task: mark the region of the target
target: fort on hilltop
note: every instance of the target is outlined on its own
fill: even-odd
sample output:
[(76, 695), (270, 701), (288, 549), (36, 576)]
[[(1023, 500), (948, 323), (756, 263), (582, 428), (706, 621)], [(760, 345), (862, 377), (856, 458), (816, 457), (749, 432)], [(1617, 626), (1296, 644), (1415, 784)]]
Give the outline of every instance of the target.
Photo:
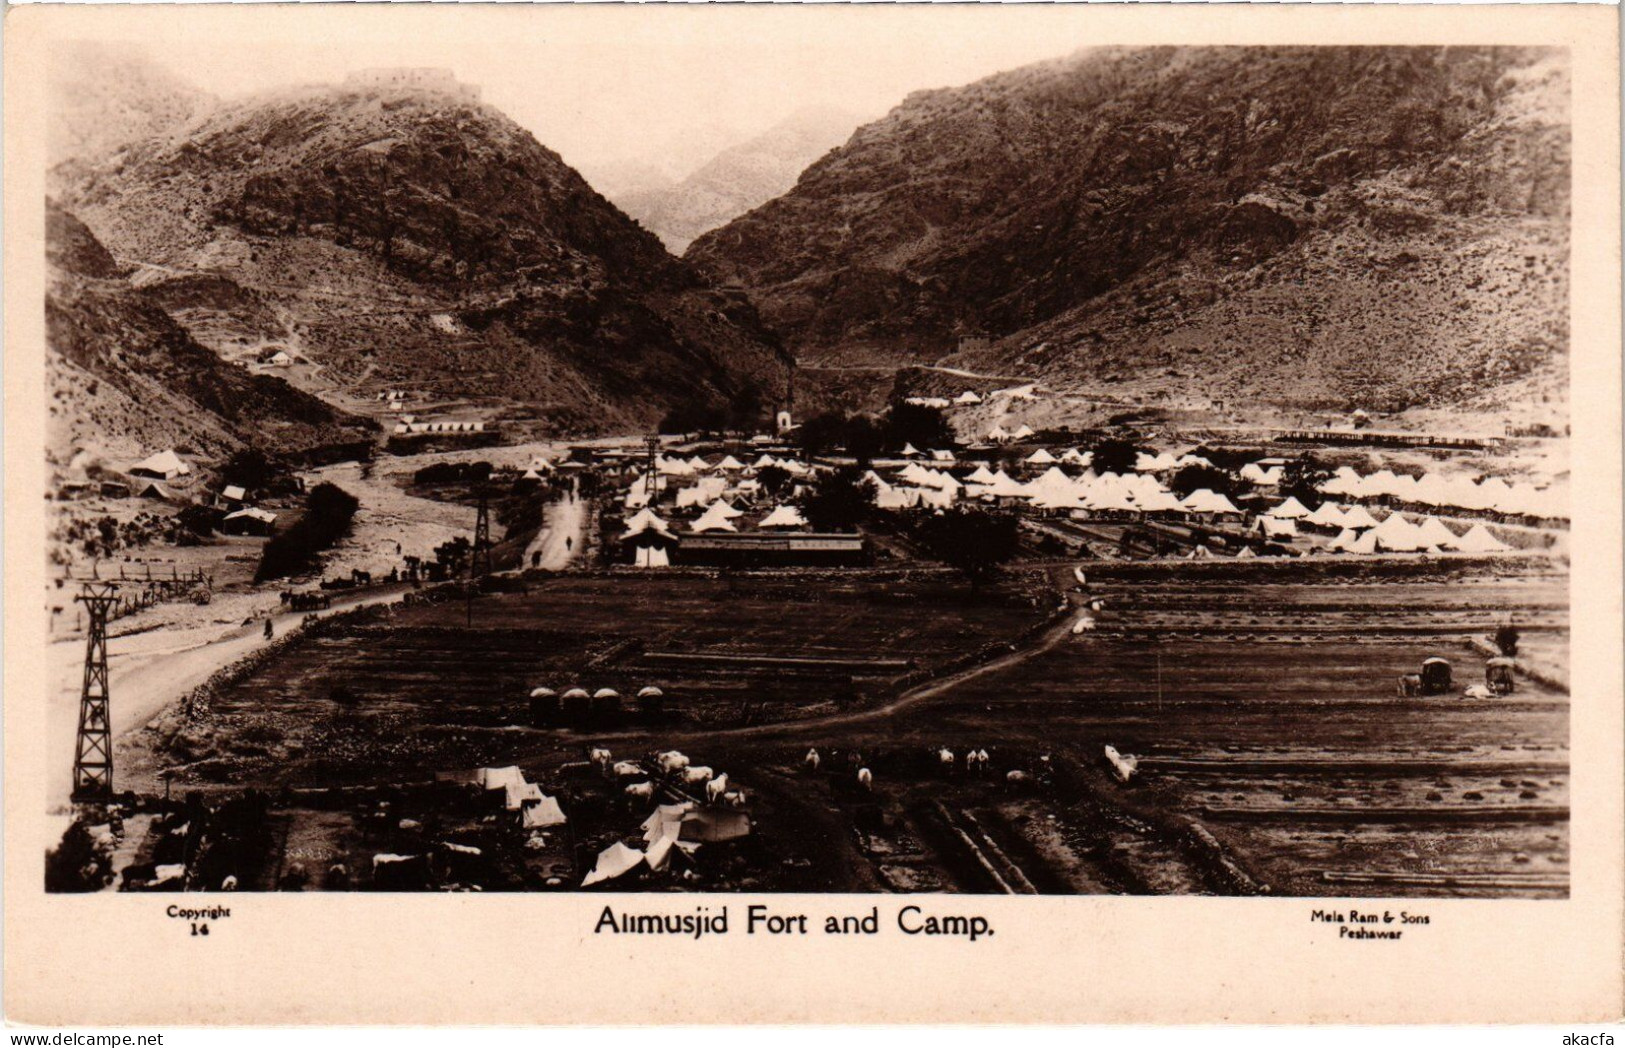
[(346, 78), (346, 84), (357, 86), (407, 88), (431, 91), (451, 95), (475, 102), (480, 101), (481, 89), (477, 86), (459, 82), (449, 69), (433, 67), (378, 67), (350, 73)]

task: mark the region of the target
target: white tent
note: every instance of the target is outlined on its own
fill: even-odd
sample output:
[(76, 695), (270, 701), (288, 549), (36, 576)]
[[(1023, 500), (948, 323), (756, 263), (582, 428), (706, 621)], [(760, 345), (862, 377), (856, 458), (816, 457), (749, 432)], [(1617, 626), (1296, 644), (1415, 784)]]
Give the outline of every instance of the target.
[(918, 502), (918, 494), (920, 489), (889, 486), (878, 491), (875, 500), (876, 508), (887, 510), (898, 510), (914, 508)]
[(1146, 512), (1182, 512), (1184, 508), (1176, 496), (1171, 492), (1164, 489), (1159, 489), (1148, 494), (1137, 496), (1137, 502), (1140, 509)]
[(1341, 509), (1332, 502), (1324, 502), (1305, 519), (1309, 523), (1325, 527), (1343, 527), (1345, 519)]
[(1481, 524), (1475, 524), (1470, 530), (1456, 540), (1456, 548), (1464, 552), (1479, 553), (1509, 551), (1511, 547), (1497, 539)]
[(1410, 552), (1425, 548), (1429, 544), (1421, 540), (1417, 528), (1408, 522), (1402, 514), (1397, 512), (1392, 514), (1370, 532), (1385, 551)]
[(1363, 506), (1355, 505), (1345, 510), (1342, 523), (1346, 528), (1360, 529), (1376, 527), (1378, 522)]
[(757, 470), (768, 468), (777, 464), (775, 459), (770, 455), (764, 453), (752, 464), (751, 468)]
[(627, 529), (622, 538), (628, 538), (648, 530), (653, 530), (669, 534), (669, 527), (666, 521), (647, 508), (642, 508), (626, 522)]
[(967, 390), (954, 399), (954, 404), (959, 405), (975, 405), (982, 403), (982, 398), (973, 391)]
[(906, 457), (913, 457), (921, 455), (921, 452), (910, 443), (906, 443), (900, 454)]
[(520, 814), (520, 826), (525, 829), (542, 829), (566, 824), (567, 820), (556, 798), (543, 795), (539, 802), (533, 803), (523, 808)]
[(952, 463), (956, 460), (953, 452), (949, 450), (937, 449), (930, 452), (931, 460), (939, 462)]
[(1040, 448), (1024, 460), (1027, 463), (1033, 465), (1051, 465), (1057, 461), (1055, 457), (1046, 449)]
[(1032, 500), (1032, 505), (1037, 508), (1053, 510), (1077, 510), (1086, 508), (1085, 504), (1076, 492), (1069, 490), (1048, 490), (1038, 493)]
[(1311, 512), (1294, 497), (1290, 497), (1270, 511), (1267, 516), (1280, 519), (1294, 519), (1311, 517)]
[(987, 438), (990, 442), (997, 443), (1002, 443), (1010, 439), (1010, 434), (1004, 430), (1002, 426), (996, 424), (987, 434)]
[(731, 455), (727, 455), (717, 466), (718, 469), (731, 472), (740, 470), (744, 468), (744, 464)]
[(1444, 523), (1434, 516), (1428, 516), (1417, 528), (1418, 539), (1426, 546), (1442, 549), (1451, 549), (1455, 547), (1457, 539), (1456, 535)]
[(159, 479), (167, 480), (192, 473), (192, 467), (181, 459), (172, 449), (166, 449), (135, 464), (129, 470), (130, 474), (149, 476)]
[(498, 768), (487, 767), (479, 769), (475, 774), (475, 780), (482, 787), (488, 789), (505, 789), (510, 785), (524, 786), (525, 781), (519, 767), (513, 766)]
[(790, 504), (782, 504), (777, 507), (756, 526), (760, 528), (789, 527), (799, 527), (806, 526), (807, 522), (798, 509)]
[(1209, 489), (1203, 488), (1194, 492), (1183, 501), (1182, 506), (1189, 511), (1197, 513), (1223, 513), (1236, 514), (1241, 511), (1225, 496)]
[(583, 881), (582, 887), (618, 878), (644, 862), (644, 853), (631, 848), (620, 842), (616, 842), (600, 853), (594, 868)]
[(505, 808), (510, 811), (518, 811), (528, 803), (541, 801), (544, 797), (538, 784), (527, 782), (509, 783), (505, 786)]
[(993, 481), (989, 485), (990, 493), (1000, 497), (1018, 497), (1026, 493), (1024, 486), (1001, 469), (995, 473)]
[(669, 553), (665, 547), (638, 547), (636, 555), (636, 566), (646, 568), (664, 568), (670, 566)]
[(1258, 518), (1256, 525), (1257, 530), (1269, 538), (1289, 538), (1298, 534), (1295, 520), (1266, 516)]
[(1350, 550), (1359, 537), (1357, 532), (1350, 528), (1345, 527), (1339, 533), (1328, 545), (1327, 549), (1336, 550)]
[(1374, 529), (1362, 532), (1359, 536), (1353, 539), (1344, 547), (1348, 552), (1363, 555), (1377, 553), (1377, 539)]
[(1242, 547), (1236, 555), (1235, 559), (1254, 559), (1258, 556), (1251, 547)]
[(978, 484), (985, 485), (992, 484), (995, 479), (995, 475), (984, 464), (978, 466), (966, 479), (966, 484)]
[(716, 530), (733, 531), (737, 530), (731, 518), (740, 514), (720, 500), (711, 505), (703, 514), (690, 525), (691, 531), (700, 532)]
[(1036, 435), (1029, 425), (1023, 424), (1010, 435), (1013, 440), (1021, 440), (1028, 439)]

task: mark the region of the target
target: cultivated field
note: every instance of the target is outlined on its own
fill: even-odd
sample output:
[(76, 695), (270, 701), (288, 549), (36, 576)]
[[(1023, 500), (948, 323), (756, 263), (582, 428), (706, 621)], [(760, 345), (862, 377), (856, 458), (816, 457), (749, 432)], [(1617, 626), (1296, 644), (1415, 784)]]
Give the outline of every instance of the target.
[[(493, 856), (473, 879), (487, 887), (573, 889), (610, 842), (634, 843), (647, 810), (583, 760), (592, 745), (645, 765), (655, 750), (677, 747), (745, 791), (754, 829), (747, 840), (702, 848), (703, 862), (617, 881), (620, 889), (904, 890), (1342, 895), (1561, 895), (1567, 892), (1568, 695), (1524, 676), (1510, 697), (1465, 699), (1462, 689), (1483, 678), (1482, 640), (1501, 621), (1514, 620), (1544, 661), (1567, 660), (1566, 576), (1533, 562), (1501, 567), (1442, 562), (1397, 568), (1381, 581), (1322, 566), (1097, 564), (1071, 601), (1104, 600), (1094, 631), (1074, 634), (1041, 575), (977, 594), (948, 574), (810, 573), (568, 575), (532, 582), (530, 591), (407, 608), (300, 642), (236, 687), (170, 752), (185, 783), (300, 787), (305, 811), (284, 834), (353, 865), (372, 851), (431, 849), (436, 834)], [(571, 823), (532, 844), (467, 799), (449, 801), (431, 785), (435, 772), (509, 762), (562, 801)], [(628, 702), (620, 714), (561, 728), (531, 727), (525, 695), (535, 686), (665, 690), (668, 710), (647, 716)], [(1399, 697), (1395, 681), (1435, 654), (1452, 660), (1455, 686), (1445, 696)], [(1107, 744), (1141, 760), (1130, 784), (1113, 780), (1100, 756)], [(986, 768), (966, 768), (969, 750), (988, 751)], [(857, 768), (872, 770), (873, 790), (858, 787)], [(681, 785), (666, 781), (664, 800), (681, 799)]]

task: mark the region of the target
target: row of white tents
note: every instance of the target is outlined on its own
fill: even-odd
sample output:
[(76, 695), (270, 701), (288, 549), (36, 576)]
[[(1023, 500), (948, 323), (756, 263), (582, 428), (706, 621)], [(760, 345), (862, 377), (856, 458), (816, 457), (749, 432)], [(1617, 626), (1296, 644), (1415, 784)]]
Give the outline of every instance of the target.
[(1339, 531), (1328, 548), (1355, 553), (1438, 551), (1457, 551), (1479, 553), (1503, 552), (1512, 548), (1492, 535), (1482, 524), (1475, 524), (1464, 534), (1458, 535), (1438, 517), (1428, 516), (1414, 524), (1402, 513), (1394, 512), (1379, 522), (1363, 505), (1341, 507), (1331, 502), (1323, 503), (1312, 512), (1294, 497), (1284, 501), (1259, 518), (1258, 527), (1268, 537), (1286, 537), (1297, 534), (1297, 524), (1302, 523)]
[(1417, 504), (1545, 518), (1563, 518), (1569, 515), (1567, 493), (1560, 485), (1542, 488), (1526, 483), (1509, 484), (1496, 476), (1476, 481), (1466, 476), (1447, 478), (1430, 472), (1417, 478), (1385, 469), (1365, 476), (1345, 465), (1319, 487), (1323, 493), (1348, 498), (1390, 498)]

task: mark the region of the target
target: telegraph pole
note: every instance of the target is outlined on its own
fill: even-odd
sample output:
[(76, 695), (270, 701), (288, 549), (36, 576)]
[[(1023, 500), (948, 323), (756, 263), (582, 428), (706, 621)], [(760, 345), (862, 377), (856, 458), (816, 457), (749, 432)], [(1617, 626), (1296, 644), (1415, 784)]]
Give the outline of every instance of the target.
[(472, 627), (472, 604), (480, 579), (491, 573), (491, 550), (488, 493), (486, 488), (482, 486), (478, 493), (477, 513), (473, 544), (470, 557), (465, 603), (465, 626)]
[(118, 599), (116, 582), (87, 582), (75, 600), (86, 605), (89, 620), (74, 764), (73, 799), (77, 801), (108, 801), (113, 797), (113, 763), (111, 743), (107, 649), (107, 624), (109, 611)]
[(490, 526), (488, 498), (488, 490), (483, 487), (479, 490), (476, 522), (473, 545), (473, 572), (478, 578), (492, 573)]

